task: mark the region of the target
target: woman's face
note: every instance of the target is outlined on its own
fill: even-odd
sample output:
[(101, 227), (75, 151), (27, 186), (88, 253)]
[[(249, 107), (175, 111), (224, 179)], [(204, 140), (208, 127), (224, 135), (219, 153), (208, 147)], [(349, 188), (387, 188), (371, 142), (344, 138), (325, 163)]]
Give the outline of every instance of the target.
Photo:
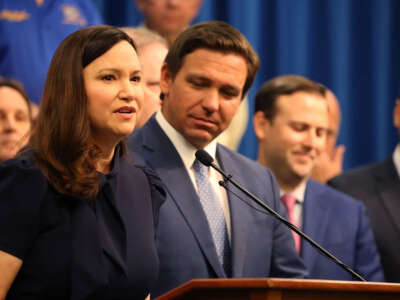
[(143, 100), (143, 92), (141, 80), (142, 75), (138, 58), (135, 49), (126, 41), (120, 41), (101, 56), (97, 58), (85, 67), (83, 71), (83, 76), (88, 103), (88, 114), (90, 119), (92, 131), (92, 137), (98, 146), (113, 147), (124, 137), (130, 134), (135, 128), (138, 116), (138, 113), (142, 106)]
[(0, 162), (14, 157), (20, 148), (26, 144), (28, 140), (28, 132), (32, 126), (29, 117), (29, 111), (27, 103), (21, 94), (14, 89), (3, 85), (0, 89)]

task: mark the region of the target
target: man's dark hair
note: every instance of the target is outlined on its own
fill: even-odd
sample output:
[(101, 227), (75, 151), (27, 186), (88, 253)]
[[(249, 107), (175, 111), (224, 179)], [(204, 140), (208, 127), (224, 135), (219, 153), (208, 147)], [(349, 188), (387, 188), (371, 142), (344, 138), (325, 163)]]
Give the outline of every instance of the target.
[(245, 59), (247, 66), (247, 77), (243, 88), (242, 99), (253, 83), (253, 82), (259, 67), (259, 57), (248, 41), (237, 29), (226, 23), (221, 21), (211, 21), (199, 23), (190, 27), (180, 34), (171, 46), (165, 60), (169, 71), (174, 79), (182, 66), (185, 56), (193, 52), (198, 49), (207, 49), (224, 53), (231, 53), (239, 55)]
[(257, 93), (255, 99), (255, 112), (260, 111), (264, 112), (265, 117), (271, 121), (273, 120), (277, 112), (276, 102), (279, 97), (283, 95), (290, 95), (300, 91), (318, 94), (325, 98), (326, 89), (324, 86), (318, 83), (299, 75), (285, 75), (283, 76), (276, 77), (264, 83)]

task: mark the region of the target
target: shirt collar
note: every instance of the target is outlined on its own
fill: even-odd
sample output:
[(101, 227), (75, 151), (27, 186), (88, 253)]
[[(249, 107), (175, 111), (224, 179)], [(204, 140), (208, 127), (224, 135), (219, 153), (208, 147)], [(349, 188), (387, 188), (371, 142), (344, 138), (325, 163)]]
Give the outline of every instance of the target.
[(307, 182), (307, 180), (306, 180), (303, 182), (297, 187), (292, 191), (289, 193), (285, 192), (284, 190), (280, 189), (280, 196), (284, 195), (285, 194), (289, 194), (295, 197), (298, 202), (303, 203), (304, 201), (305, 194)]
[[(162, 129), (166, 134), (178, 152), (186, 168), (189, 169), (191, 168), (195, 159), (195, 154), (198, 149), (191, 144), (167, 121), (160, 110), (156, 114), (156, 120)], [(215, 159), (216, 157), (216, 148), (217, 142), (214, 140), (208, 144), (204, 149), (210, 155)]]

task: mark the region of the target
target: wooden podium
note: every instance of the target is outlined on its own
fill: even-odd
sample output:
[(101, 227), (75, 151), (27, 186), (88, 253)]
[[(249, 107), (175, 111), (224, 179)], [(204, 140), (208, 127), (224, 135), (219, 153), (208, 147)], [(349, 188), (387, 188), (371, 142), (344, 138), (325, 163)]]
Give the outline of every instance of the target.
[(174, 299), (185, 300), (212, 300), (216, 299), (221, 300), (227, 299), (234, 300), (244, 299), (253, 300), (311, 300), (316, 299), (329, 300), (333, 299), (346, 300), (374, 300), (387, 299), (400, 300), (400, 284), (344, 281), (315, 280), (297, 279), (264, 278), (256, 279), (242, 279), (198, 279), (190, 281), (176, 288), (157, 298), (156, 300), (170, 300)]

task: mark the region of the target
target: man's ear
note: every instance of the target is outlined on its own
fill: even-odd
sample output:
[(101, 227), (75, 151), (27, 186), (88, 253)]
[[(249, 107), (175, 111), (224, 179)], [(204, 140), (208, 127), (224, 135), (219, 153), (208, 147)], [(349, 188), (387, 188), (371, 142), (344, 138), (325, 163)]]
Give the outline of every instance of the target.
[(400, 128), (400, 99), (397, 99), (395, 105), (393, 112), (393, 122), (394, 126), (398, 129), (399, 132)]
[(262, 140), (266, 137), (270, 124), (269, 120), (267, 119), (262, 111), (258, 111), (254, 114), (253, 119), (253, 125), (256, 136), (258, 140)]
[(170, 86), (173, 80), (171, 72), (170, 72), (166, 63), (164, 63), (161, 69), (160, 84), (161, 93), (163, 93), (165, 98), (168, 94)]

